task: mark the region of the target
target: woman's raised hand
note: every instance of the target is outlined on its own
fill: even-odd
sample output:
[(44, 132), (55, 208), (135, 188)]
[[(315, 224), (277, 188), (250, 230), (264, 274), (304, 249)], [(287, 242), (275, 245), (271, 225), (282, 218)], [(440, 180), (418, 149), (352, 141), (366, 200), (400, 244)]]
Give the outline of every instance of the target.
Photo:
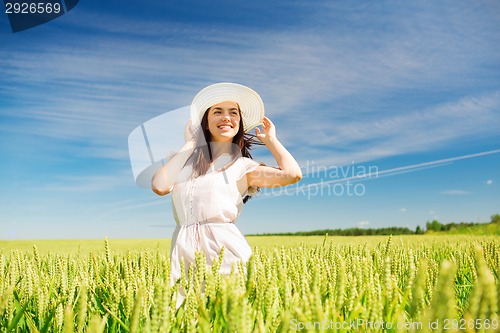
[(197, 133), (197, 129), (194, 126), (191, 120), (192, 119), (189, 119), (185, 126), (184, 133), (184, 138), (185, 142), (187, 142), (191, 141), (195, 142)]
[(255, 134), (258, 139), (265, 144), (267, 142), (272, 139), (276, 139), (276, 130), (274, 125), (268, 117), (263, 117), (262, 122), (262, 133), (259, 128), (255, 128)]

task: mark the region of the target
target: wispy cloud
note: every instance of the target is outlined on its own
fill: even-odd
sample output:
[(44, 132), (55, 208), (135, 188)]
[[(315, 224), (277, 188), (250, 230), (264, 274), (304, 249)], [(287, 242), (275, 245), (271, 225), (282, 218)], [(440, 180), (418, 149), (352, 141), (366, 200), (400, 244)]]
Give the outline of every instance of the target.
[[(300, 161), (314, 160), (317, 164), (330, 165), (365, 161), (441, 147), (459, 139), (492, 135), (497, 131), (496, 124), (500, 122), (500, 91), (491, 89), (480, 93), (468, 92), (457, 97), (429, 102), (416, 102), (409, 106), (400, 104), (406, 98), (388, 103), (382, 101), (400, 93), (415, 94), (412, 99), (426, 98), (433, 90), (461, 84), (457, 77), (472, 77), (483, 84), (498, 83), (497, 79), (470, 73), (483, 71), (481, 65), (497, 46), (486, 42), (499, 39), (499, 31), (483, 29), (489, 20), (478, 20), (486, 13), (474, 10), (463, 20), (453, 21), (455, 32), (444, 28), (436, 13), (422, 5), (416, 6), (414, 15), (386, 16), (389, 29), (381, 29), (382, 16), (379, 21), (372, 16), (359, 17), (359, 13), (371, 13), (367, 8), (340, 8), (345, 18), (359, 28), (346, 31), (332, 19), (341, 13), (326, 2), (306, 14), (324, 25), (324, 29), (304, 29), (303, 25), (282, 31), (264, 27), (228, 30), (207, 30), (200, 26), (151, 20), (134, 19), (84, 12), (74, 25), (100, 31), (95, 35), (79, 35), (54, 45), (34, 42), (32, 52), (14, 48), (0, 51), (4, 60), (0, 75), (8, 79), (0, 83), (4, 96), (13, 103), (3, 104), (0, 114), (18, 119), (0, 124), (1, 132), (59, 140), (58, 149), (65, 151), (77, 147), (80, 156), (127, 160), (126, 137), (137, 125), (152, 117), (187, 104), (200, 87), (215, 81), (235, 81), (250, 85), (260, 92), (278, 128), (278, 134)], [(454, 15), (465, 9), (459, 6), (439, 16)], [(62, 189), (93, 188), (86, 186), (66, 186)], [(367, 26), (356, 24), (356, 19), (365, 22)], [(470, 22), (482, 22), (470, 27)], [(157, 38), (167, 38), (162, 44)]]
[[(48, 44), (33, 45), (38, 55), (15, 50), (3, 51), (5, 62), (0, 74), (10, 80), (1, 86), (14, 99), (21, 100), (27, 85), (31, 86), (29, 103), (26, 99), (15, 106), (3, 108), (4, 112), (32, 121), (16, 130), (40, 135), (88, 142), (92, 148), (88, 153), (101, 157), (125, 159), (127, 153), (122, 139), (138, 124), (163, 112), (188, 104), (196, 91), (204, 85), (216, 81), (237, 81), (252, 86), (262, 94), (269, 114), (275, 117), (280, 130), (279, 134), (304, 157), (318, 159), (334, 145), (343, 147), (344, 152), (335, 152), (339, 160), (365, 160), (414, 151), (421, 151), (463, 136), (490, 132), (498, 117), (492, 110), (499, 105), (499, 93), (473, 95), (433, 107), (375, 112), (368, 105), (344, 114), (345, 98), (357, 100), (364, 96), (372, 100), (406, 90), (427, 87), (432, 90), (443, 84), (457, 85), (459, 81), (448, 77), (464, 77), (479, 68), (475, 60), (480, 61), (496, 47), (487, 41), (498, 39), (499, 32), (485, 31), (482, 26), (467, 26), (471, 22), (485, 22), (475, 19), (486, 13), (476, 10), (453, 24), (457, 33), (444, 29), (436, 14), (423, 5), (416, 7), (413, 15), (389, 16), (386, 22), (391, 29), (379, 29), (380, 21), (372, 16), (359, 17), (359, 10), (368, 8), (343, 8), (345, 19), (355, 24), (357, 19), (367, 23), (366, 27), (344, 32), (342, 25), (333, 25), (339, 14), (325, 2), (318, 5), (318, 10), (306, 11), (310, 19), (302, 22), (322, 22), (324, 29), (304, 30), (304, 23), (288, 30), (277, 30), (265, 27), (228, 30), (206, 29), (202, 26), (127, 18), (82, 12), (75, 24), (99, 31), (97, 36), (78, 36), (78, 42), (58, 43), (58, 47)], [(453, 12), (441, 12), (440, 16), (453, 15), (468, 8), (454, 7)], [(316, 150), (316, 156), (309, 155)]]
[[(133, 181), (132, 173), (127, 170), (123, 170), (120, 172), (114, 171), (114, 173), (104, 174), (76, 175), (69, 175), (65, 173), (55, 174), (49, 179), (41, 180), (37, 186), (32, 190), (49, 194), (52, 193), (67, 193), (71, 192), (76, 193), (101, 193), (105, 191), (115, 191), (119, 189), (124, 189), (131, 186), (130, 185)], [(128, 177), (131, 181), (130, 183), (122, 181)]]
[[(382, 170), (376, 170), (376, 173), (365, 172), (358, 174), (354, 174), (347, 177), (343, 177), (332, 179), (323, 179), (319, 182), (316, 182), (296, 187), (295, 190), (272, 192), (259, 196), (263, 198), (278, 196), (284, 194), (289, 195), (294, 192), (299, 193), (306, 192), (310, 190), (315, 190), (319, 187), (327, 186), (332, 184), (349, 182), (352, 181), (360, 181), (397, 175), (403, 173), (413, 172), (429, 168), (436, 167), (463, 160), (481, 157), (500, 153), (500, 149), (493, 150), (449, 158), (414, 164)], [(464, 193), (457, 193), (457, 190), (446, 191), (441, 193), (446, 194), (466, 194)]]
[[(436, 106), (420, 111), (390, 114), (381, 114), (379, 119), (366, 119), (350, 120), (346, 122), (322, 121), (313, 123), (313, 128), (305, 131), (310, 135), (304, 135), (305, 146), (325, 147), (321, 150), (308, 150), (309, 159), (315, 159), (318, 164), (329, 165), (347, 163), (351, 161), (362, 162), (389, 156), (435, 149), (440, 147), (444, 147), (454, 141), (473, 137), (492, 136), (498, 131), (496, 124), (500, 122), (500, 115), (497, 111), (500, 106), (500, 91), (489, 95), (480, 97), (466, 97), (454, 102)], [(325, 156), (325, 149), (329, 154)]]

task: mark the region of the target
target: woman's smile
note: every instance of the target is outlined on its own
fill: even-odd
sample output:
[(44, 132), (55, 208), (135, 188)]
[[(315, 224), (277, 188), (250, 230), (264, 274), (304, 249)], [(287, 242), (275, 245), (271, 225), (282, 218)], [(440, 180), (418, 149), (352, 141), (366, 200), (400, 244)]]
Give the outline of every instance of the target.
[(233, 125), (229, 123), (224, 123), (218, 126), (219, 129), (227, 130), (231, 130), (233, 127)]

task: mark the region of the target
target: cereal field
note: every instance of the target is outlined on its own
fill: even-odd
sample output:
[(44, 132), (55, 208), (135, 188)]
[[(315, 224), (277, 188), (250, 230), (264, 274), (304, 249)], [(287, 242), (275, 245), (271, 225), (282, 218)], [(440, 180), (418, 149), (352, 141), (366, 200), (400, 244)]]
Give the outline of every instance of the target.
[[(198, 256), (197, 269), (191, 267), (188, 277), (172, 287), (169, 282), (168, 240), (116, 241), (112, 240), (69, 242), (0, 242), (0, 332), (296, 332), (499, 332), (499, 297), (500, 237), (477, 236), (334, 237), (248, 237), (255, 254), (246, 266), (237, 266), (232, 275), (222, 276), (218, 273), (218, 261), (211, 267), (206, 267), (203, 256)], [(177, 309), (176, 298), (180, 284), (187, 293), (185, 302)]]

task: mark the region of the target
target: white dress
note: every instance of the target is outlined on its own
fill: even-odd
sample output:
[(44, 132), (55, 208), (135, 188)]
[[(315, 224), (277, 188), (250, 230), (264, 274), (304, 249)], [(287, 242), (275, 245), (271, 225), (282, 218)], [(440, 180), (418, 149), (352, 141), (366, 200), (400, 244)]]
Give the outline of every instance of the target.
[(207, 264), (211, 265), (214, 259), (218, 257), (223, 246), (224, 254), (220, 272), (224, 274), (230, 273), (232, 267), (240, 261), (247, 262), (252, 253), (251, 249), (243, 235), (234, 224), (242, 209), (243, 204), (242, 199), (247, 194), (246, 174), (256, 169), (260, 164), (248, 158), (240, 157), (224, 169), (220, 168), (230, 162), (229, 155), (223, 155), (217, 159), (211, 169), (204, 175), (196, 178), (192, 177), (192, 166), (185, 166), (172, 190), (172, 207), (177, 226), (172, 236), (171, 255), (171, 284), (182, 276), (180, 258), (184, 258), (186, 273), (189, 266), (195, 262), (195, 251), (202, 251), (207, 259)]

